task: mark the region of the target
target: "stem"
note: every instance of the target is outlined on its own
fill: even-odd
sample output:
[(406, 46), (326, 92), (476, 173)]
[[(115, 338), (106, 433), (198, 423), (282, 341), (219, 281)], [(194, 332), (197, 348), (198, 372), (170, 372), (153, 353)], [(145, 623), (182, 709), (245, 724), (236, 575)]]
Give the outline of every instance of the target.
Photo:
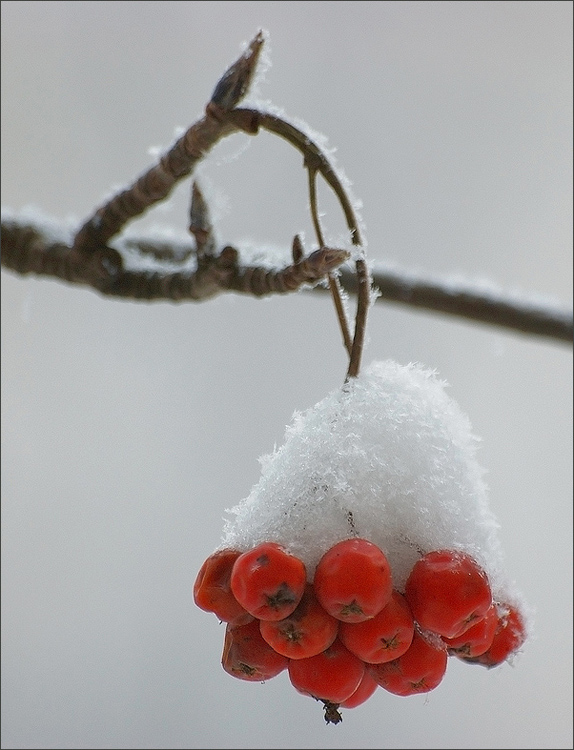
[(348, 370), (347, 372), (346, 381), (350, 378), (358, 376), (364, 343), (366, 328), (366, 323), (370, 300), (371, 280), (366, 261), (362, 258), (356, 260), (356, 266), (358, 285), (358, 293), (355, 332)]
[[(314, 181), (316, 171), (320, 172), (335, 194), (344, 213), (351, 236), (352, 243), (357, 246), (362, 244), (358, 223), (350, 200), (337, 174), (319, 147), (301, 130), (277, 116), (254, 109), (237, 108), (227, 113), (228, 119), (236, 126), (251, 134), (256, 134), (261, 127), (282, 137), (295, 147), (303, 154), (305, 165), (309, 171), (310, 195), (314, 194), (315, 188)], [(356, 270), (359, 287), (359, 292), (355, 323), (355, 330), (350, 355), (350, 360), (346, 379), (358, 376), (363, 348), (370, 293), (370, 277), (368, 267), (363, 258), (356, 260)], [(322, 237), (316, 210), (316, 198), (313, 219), (318, 237)], [(330, 291), (334, 300), (341, 297), (338, 284), (334, 294), (330, 279)], [(347, 340), (343, 333), (347, 350), (350, 334)]]
[[(342, 298), (342, 291), (338, 278), (332, 272), (328, 276), (329, 287), (334, 304), (345, 347), (350, 358), (352, 351), (352, 342), (347, 317)], [(316, 177), (317, 169), (308, 164), (308, 178), (310, 205), (312, 219), (319, 246), (324, 248), (325, 244), (319, 218), (317, 204)]]

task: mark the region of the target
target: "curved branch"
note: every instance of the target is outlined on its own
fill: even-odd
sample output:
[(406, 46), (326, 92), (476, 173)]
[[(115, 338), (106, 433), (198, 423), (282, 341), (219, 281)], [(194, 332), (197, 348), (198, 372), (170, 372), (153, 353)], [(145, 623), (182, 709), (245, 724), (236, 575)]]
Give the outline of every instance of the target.
[(319, 171), (334, 192), (342, 207), (351, 236), (353, 245), (362, 245), (362, 240), (360, 231), (353, 207), (345, 190), (336, 172), (326, 157), (320, 149), (307, 135), (292, 124), (277, 116), (257, 109), (237, 108), (227, 113), (227, 119), (239, 128), (250, 134), (256, 134), (259, 126), (280, 136), (300, 151), (304, 158), (306, 167)]

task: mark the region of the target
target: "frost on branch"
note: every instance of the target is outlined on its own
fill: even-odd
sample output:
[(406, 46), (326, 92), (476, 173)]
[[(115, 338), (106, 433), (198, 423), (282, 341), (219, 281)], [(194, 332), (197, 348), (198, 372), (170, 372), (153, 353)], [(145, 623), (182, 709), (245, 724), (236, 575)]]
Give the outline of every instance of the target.
[(505, 578), (497, 521), (489, 508), (487, 487), (476, 456), (477, 442), (467, 417), (445, 391), (445, 385), (432, 372), (415, 363), (404, 367), (392, 361), (374, 362), (368, 369), (303, 413), (296, 413), (280, 448), (261, 459), (262, 475), (248, 496), (232, 509), (225, 525), (222, 546), (245, 550), (267, 541), (276, 541), (303, 560), (311, 577), (321, 556), (340, 539), (356, 536), (369, 539), (384, 551), (392, 567), (394, 586), (401, 591), (414, 564), (422, 554), (435, 549), (461, 549), (472, 555), (488, 574), (495, 600), (516, 601), (518, 596)]

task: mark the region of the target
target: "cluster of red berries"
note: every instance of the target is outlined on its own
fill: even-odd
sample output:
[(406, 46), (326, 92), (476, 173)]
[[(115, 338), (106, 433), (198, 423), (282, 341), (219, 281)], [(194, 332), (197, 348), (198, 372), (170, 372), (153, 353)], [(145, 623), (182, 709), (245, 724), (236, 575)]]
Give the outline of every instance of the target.
[(402, 594), (393, 587), (391, 568), (383, 551), (367, 539), (353, 538), (336, 543), (321, 557), (310, 584), (304, 562), (277, 543), (266, 542), (246, 552), (230, 549), (219, 550), (205, 559), (194, 585), (194, 603), (227, 623), (222, 660), (224, 670), (239, 679), (263, 682), (286, 670), (295, 689), (324, 703), (327, 723), (342, 720), (338, 708), (354, 708), (367, 700), (379, 686), (392, 693), (403, 696), (427, 692), (437, 687), (444, 676), (449, 655), (488, 667), (495, 667), (509, 658), (525, 642), (524, 618), (515, 606), (494, 601), (487, 575), (471, 556), (459, 551), (439, 550), (424, 554), (413, 566)]

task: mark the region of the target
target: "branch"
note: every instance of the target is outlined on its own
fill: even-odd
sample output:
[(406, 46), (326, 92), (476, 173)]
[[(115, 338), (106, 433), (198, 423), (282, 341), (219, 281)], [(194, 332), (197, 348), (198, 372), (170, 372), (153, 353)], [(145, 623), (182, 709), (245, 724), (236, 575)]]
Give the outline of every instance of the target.
[(201, 301), (211, 298), (222, 292), (233, 291), (259, 297), (276, 293), (283, 294), (295, 291), (305, 285), (317, 284), (349, 258), (349, 251), (324, 247), (297, 259), (294, 263), (278, 269), (259, 265), (241, 264), (238, 250), (227, 244), (217, 253), (198, 254), (196, 248), (183, 242), (179, 245), (126, 238), (118, 239), (115, 247), (101, 246), (91, 253), (91, 263), (86, 263), (84, 258), (72, 252), (72, 241), (54, 238), (52, 232), (31, 221), (22, 222), (12, 218), (1, 221), (2, 267), (22, 275), (33, 274), (52, 277), (70, 283), (87, 285), (103, 295), (131, 299), (182, 301), (186, 300)]
[[(256, 296), (291, 292), (304, 287), (332, 293), (350, 361), (347, 377), (354, 377), (359, 371), (367, 311), (372, 299), (372, 280), (379, 290), (379, 300), (390, 300), (570, 343), (573, 339), (572, 312), (553, 305), (533, 303), (463, 285), (454, 286), (447, 280), (432, 281), (409, 273), (376, 269), (374, 278), (361, 250), (355, 255), (355, 274), (339, 267), (351, 257), (349, 251), (325, 247), (316, 203), (315, 176), (320, 173), (334, 192), (344, 213), (353, 246), (363, 244), (353, 206), (339, 177), (323, 152), (306, 133), (274, 114), (236, 107), (249, 88), (265, 39), (260, 31), (240, 58), (227, 71), (216, 86), (202, 118), (190, 127), (159, 160), (130, 186), (120, 191), (88, 218), (74, 236), (56, 235), (45, 221), (7, 215), (2, 219), (2, 267), (22, 275), (31, 274), (53, 277), (69, 283), (87, 285), (103, 295), (144, 300), (199, 301), (230, 291)], [(311, 213), (320, 248), (306, 256), (298, 236), (292, 247), (293, 263), (282, 268), (242, 263), (238, 251), (229, 244), (217, 250), (206, 203), (197, 185), (193, 186), (189, 229), (196, 243), (141, 240), (118, 236), (130, 221), (167, 197), (180, 180), (187, 177), (219, 140), (239, 130), (255, 135), (261, 127), (283, 138), (302, 153), (309, 178)], [(358, 296), (354, 335), (351, 341), (339, 284)]]
[(119, 233), (129, 220), (141, 215), (155, 204), (167, 198), (178, 182), (189, 175), (196, 166), (221, 139), (239, 130), (226, 116), (227, 112), (235, 107), (246, 93), (253, 77), (264, 41), (263, 33), (259, 32), (244, 53), (226, 72), (218, 83), (206, 108), (205, 116), (189, 128), (161, 158), (158, 163), (150, 168), (129, 187), (114, 196), (91, 216), (78, 231), (74, 244), (74, 252), (89, 254)]
[[(574, 326), (572, 309), (553, 301), (542, 300), (488, 287), (467, 281), (458, 281), (448, 277), (432, 277), (402, 269), (387, 269), (381, 264), (375, 264), (371, 269), (373, 285), (380, 292), (377, 301), (396, 302), (406, 306), (443, 313), (464, 319), (571, 344), (574, 339)], [(357, 294), (357, 278), (345, 268), (341, 268), (340, 278), (347, 291), (353, 294)]]
[[(257, 296), (285, 293), (311, 284), (313, 292), (330, 292), (319, 281), (330, 271), (336, 269), (349, 256), (343, 251), (319, 251), (280, 270), (240, 263), (238, 251), (228, 245), (212, 255), (196, 258), (196, 248), (189, 242), (124, 239), (116, 243), (118, 249), (106, 248), (95, 258), (90, 270), (75, 268), (70, 254), (71, 242), (62, 232), (59, 238), (39, 221), (12, 217), (3, 219), (1, 229), (2, 267), (17, 274), (45, 276), (69, 283), (86, 285), (103, 295), (132, 300), (203, 301), (225, 291)], [(415, 308), (443, 313), (456, 317), (569, 344), (574, 341), (573, 311), (555, 302), (542, 302), (502, 291), (481, 288), (475, 284), (437, 277), (432, 278), (406, 270), (389, 269), (375, 263), (371, 269), (373, 284), (380, 292), (376, 303), (388, 301)], [(358, 286), (356, 274), (343, 265), (339, 271), (339, 279), (347, 292), (356, 295)], [(97, 268), (116, 269), (110, 277), (103, 276)]]

